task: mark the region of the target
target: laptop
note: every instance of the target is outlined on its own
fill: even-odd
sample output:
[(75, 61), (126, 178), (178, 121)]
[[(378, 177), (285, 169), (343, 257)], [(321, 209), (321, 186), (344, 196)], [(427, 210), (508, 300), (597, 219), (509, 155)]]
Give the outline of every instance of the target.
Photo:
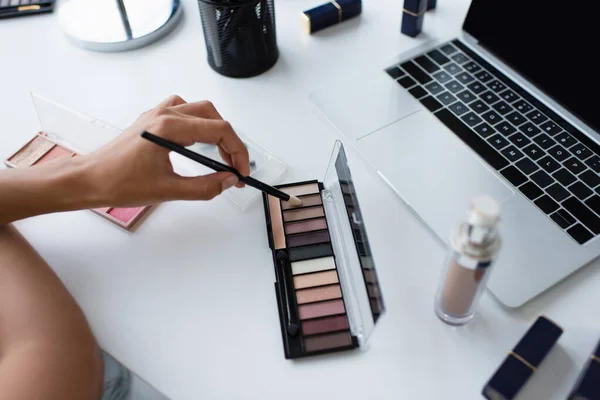
[(357, 77), (350, 77), (311, 94), (311, 100), (384, 180), (442, 240), (447, 242), (451, 228), (462, 219), (471, 198), (487, 193), (502, 203), (501, 231), (503, 247), (487, 289), (508, 308), (521, 306), (600, 255), (600, 105), (600, 70), (594, 60), (597, 35), (595, 16), (580, 7), (567, 10), (559, 2), (510, 0), (473, 0), (463, 24), (460, 36), (446, 42), (419, 47)]

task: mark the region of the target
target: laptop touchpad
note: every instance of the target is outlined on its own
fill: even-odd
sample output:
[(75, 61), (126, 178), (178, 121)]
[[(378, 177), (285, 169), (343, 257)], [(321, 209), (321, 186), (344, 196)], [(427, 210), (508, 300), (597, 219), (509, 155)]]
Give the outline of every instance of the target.
[(502, 203), (513, 196), (513, 191), (499, 178), (457, 137), (431, 114), (427, 111), (419, 111), (359, 140), (357, 146), (379, 173), (406, 202), (410, 205), (441, 238), (446, 239), (450, 230), (456, 222), (464, 219), (464, 212), (473, 197), (482, 194), (489, 194)]

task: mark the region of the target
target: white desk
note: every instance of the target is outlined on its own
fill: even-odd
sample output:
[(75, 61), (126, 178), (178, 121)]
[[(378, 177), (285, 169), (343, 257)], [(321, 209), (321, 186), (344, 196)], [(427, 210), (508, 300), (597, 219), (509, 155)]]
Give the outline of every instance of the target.
[[(296, 362), (284, 360), (273, 283), (273, 268), (266, 238), (262, 205), (258, 202), (244, 214), (224, 198), (208, 203), (172, 203), (158, 206), (131, 236), (88, 212), (43, 216), (16, 224), (57, 272), (83, 308), (102, 347), (165, 394), (174, 399), (426, 399), (442, 398), (478, 399), (482, 387), (509, 350), (539, 313), (549, 315), (566, 329), (556, 348), (523, 390), (521, 399), (564, 399), (600, 333), (598, 313), (600, 278), (598, 264), (584, 269), (519, 310), (506, 310), (485, 294), (477, 318), (465, 328), (451, 328), (438, 321), (432, 310), (444, 250), (426, 228), (376, 180), (359, 188), (388, 311), (377, 327), (367, 350), (311, 358)], [(4, 158), (39, 128), (28, 92), (33, 91), (123, 128), (143, 112), (170, 94), (177, 93), (187, 100), (211, 99), (226, 118), (287, 162), (293, 169), (287, 180), (322, 178), (334, 138), (333, 130), (316, 117), (307, 99), (311, 91), (343, 74), (361, 68), (378, 67), (391, 57), (430, 38), (451, 38), (458, 32), (468, 6), (467, 0), (440, 0), (438, 10), (425, 16), (425, 33), (417, 40), (400, 35), (401, 1), (367, 0), (362, 17), (310, 37), (301, 30), (300, 12), (320, 2), (311, 0), (277, 0), (277, 32), (281, 58), (271, 71), (253, 79), (235, 80), (219, 76), (208, 67), (196, 1), (184, 0), (185, 19), (172, 35), (149, 47), (128, 53), (106, 54), (88, 52), (71, 46), (63, 37), (54, 15), (1, 21), (0, 154)]]

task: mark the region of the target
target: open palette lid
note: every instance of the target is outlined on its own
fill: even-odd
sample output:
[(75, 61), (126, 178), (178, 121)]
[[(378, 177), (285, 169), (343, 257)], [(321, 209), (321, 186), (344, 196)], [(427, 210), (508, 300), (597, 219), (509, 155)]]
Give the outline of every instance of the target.
[(340, 281), (346, 302), (347, 311), (351, 330), (362, 346), (366, 343), (385, 307), (365, 226), (344, 148), (341, 142), (336, 141), (330, 163), (323, 181), (324, 189), (322, 193), (325, 209), (328, 215), (334, 215), (329, 224), (329, 228), (332, 232), (331, 238), (340, 277)]
[[(42, 131), (53, 140), (63, 146), (81, 154), (93, 152), (119, 135), (121, 130), (111, 125), (88, 116), (44, 97), (36, 93), (31, 93)], [(251, 177), (271, 185), (277, 184), (287, 171), (288, 167), (270, 152), (243, 135), (237, 132), (248, 148), (251, 164)], [(175, 172), (184, 176), (197, 176), (215, 172), (178, 154), (171, 153), (171, 158)], [(221, 195), (227, 198), (243, 210), (247, 208), (252, 202), (260, 197), (260, 191), (250, 187), (246, 187), (242, 189), (233, 188), (225, 192)], [(216, 146), (197, 143), (187, 148), (223, 163)]]

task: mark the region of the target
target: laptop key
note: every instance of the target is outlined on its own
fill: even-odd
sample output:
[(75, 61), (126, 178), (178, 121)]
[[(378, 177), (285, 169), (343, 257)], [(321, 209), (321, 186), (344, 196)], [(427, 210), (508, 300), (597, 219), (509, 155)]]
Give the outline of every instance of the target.
[(445, 65), (444, 64), (444, 69), (449, 73), (453, 75), (457, 74), (463, 71), (458, 65), (452, 62)]
[(544, 193), (540, 188), (533, 183), (532, 182), (528, 182), (518, 188), (526, 197), (533, 201), (534, 200), (543, 195)]
[(541, 132), (539, 128), (534, 125), (530, 122), (527, 122), (519, 126), (519, 130), (529, 137), (533, 137), (539, 133), (540, 132)]
[(585, 205), (580, 201), (574, 197), (571, 197), (562, 203), (563, 207), (572, 215), (596, 235), (600, 233), (600, 218)]
[(544, 188), (550, 185), (554, 182), (555, 182), (553, 178), (549, 176), (546, 172), (540, 170), (531, 175), (530, 178), (539, 186), (543, 188)]
[(428, 83), (432, 81), (432, 78), (415, 64), (411, 61), (408, 61), (401, 64), (401, 67), (411, 76), (417, 81), (422, 84)]
[(424, 55), (422, 55), (418, 57), (413, 60), (418, 63), (424, 70), (430, 73), (432, 73), (436, 72), (440, 70), (440, 67)]
[(551, 198), (547, 195), (543, 195), (543, 196), (534, 201), (534, 204), (540, 208), (544, 213), (549, 214), (557, 210), (559, 207), (558, 203), (557, 203)]
[(509, 136), (509, 140), (518, 147), (522, 148), (532, 142), (522, 134), (518, 132), (513, 135)]
[(505, 116), (505, 118), (513, 124), (513, 125), (518, 127), (520, 125), (527, 121), (526, 120), (519, 112), (515, 111), (513, 111)]
[(415, 87), (409, 90), (409, 93), (418, 99), (427, 95), (427, 91), (421, 87), (419, 86), (415, 86)]
[(494, 103), (499, 100), (499, 99), (500, 98), (490, 91), (483, 92), (485, 93), (480, 94), (480, 96), (483, 100), (485, 102), (490, 105)]
[(468, 90), (465, 90), (460, 93), (456, 96), (464, 102), (467, 103), (469, 103), (475, 100), (477, 98), (476, 97), (473, 93)]
[(506, 136), (513, 134), (516, 130), (512, 125), (505, 121), (503, 121), (498, 124), (495, 127), (497, 130)]
[(490, 110), (484, 114), (483, 113), (482, 118), (492, 125), (494, 125), (502, 121), (502, 117), (498, 114), (492, 110)]
[(420, 101), (428, 110), (432, 112), (435, 112), (444, 106), (434, 98), (430, 96), (426, 97), (421, 99)]
[(524, 175), (517, 169), (513, 166), (508, 166), (508, 167), (502, 170), (501, 173), (505, 178), (515, 186), (517, 187), (521, 185), (526, 182), (527, 182), (527, 177)]
[(586, 200), (584, 203), (593, 210), (596, 214), (600, 214), (600, 198), (598, 195), (594, 195), (594, 196)]
[(534, 144), (531, 144), (526, 147), (523, 149), (524, 153), (534, 160), (537, 160), (544, 156), (544, 152), (538, 146)]
[(437, 98), (442, 104), (447, 105), (448, 105), (456, 101), (456, 97), (455, 97), (450, 93), (446, 91), (436, 96)]
[(515, 162), (524, 157), (523, 153), (517, 149), (514, 145), (509, 146), (500, 152), (510, 161)]
[(444, 85), (450, 92), (455, 93), (455, 94), (464, 89), (464, 88), (461, 84), (454, 80), (452, 80)]
[(521, 171), (527, 175), (531, 175), (531, 174), (539, 169), (539, 166), (528, 158), (523, 158), (523, 159), (519, 161), (515, 164)]
[(498, 150), (500, 150), (509, 145), (509, 142), (502, 136), (497, 134), (487, 139), (489, 143), (493, 146)]
[(493, 105), (493, 107), (496, 111), (502, 115), (505, 115), (510, 112), (513, 111), (513, 108), (505, 102), (503, 101), (499, 101)]
[(507, 87), (501, 82), (497, 79), (487, 84), (490, 89), (498, 93), (503, 91), (507, 89)]
[(481, 70), (481, 67), (474, 62), (472, 61), (471, 61), (461, 66), (465, 69), (465, 70), (471, 73), (475, 73), (480, 70)]
[(558, 134), (562, 130), (558, 125), (553, 122), (549, 120), (540, 125), (543, 131), (544, 131), (552, 136)]
[(570, 192), (578, 198), (578, 199), (583, 200), (587, 198), (593, 194), (593, 191), (588, 188), (588, 187), (579, 181), (578, 181), (569, 186), (568, 188)]
[(489, 109), (489, 106), (480, 100), (478, 100), (468, 105), (473, 109), (473, 110), (481, 114)]
[(435, 95), (443, 91), (444, 91), (444, 87), (439, 84), (439, 83), (434, 81), (426, 85), (425, 86), (425, 87), (428, 91), (434, 95)]
[(569, 226), (574, 224), (577, 222), (567, 211), (562, 208), (558, 210), (557, 210), (555, 214), (559, 215), (568, 225), (566, 226)]
[(454, 61), (460, 64), (462, 64), (470, 60), (469, 59), (469, 58), (464, 55), (465, 54), (460, 53), (451, 57)]
[(519, 97), (511, 90), (507, 90), (505, 91), (500, 93), (500, 95), (503, 99), (509, 103), (511, 103), (519, 99)]
[(546, 191), (555, 201), (560, 202), (564, 200), (570, 196), (570, 193), (560, 185), (556, 183), (546, 188)]
[(467, 86), (468, 88), (476, 94), (480, 94), (482, 92), (486, 90), (486, 89), (480, 82), (476, 81)]
[(538, 110), (534, 110), (530, 112), (525, 115), (535, 124), (540, 124), (549, 119), (547, 117), (539, 111)]
[(483, 123), (478, 125), (474, 128), (472, 128), (484, 138), (486, 138), (490, 136), (496, 132), (493, 128), (486, 123), (485, 122)]
[(568, 158), (569, 158), (570, 154), (568, 151), (558, 144), (548, 150), (548, 153), (554, 157), (554, 158), (560, 162), (564, 161)]
[(591, 188), (595, 188), (596, 186), (600, 185), (600, 177), (592, 171), (588, 170), (579, 175), (579, 178)]
[(469, 74), (465, 72), (462, 72), (462, 73), (455, 75), (455, 78), (464, 84), (467, 84), (474, 81), (474, 78)]
[(457, 52), (457, 49), (455, 47), (450, 44), (447, 44), (443, 46), (439, 49), (447, 55), (455, 54), (453, 53)]
[[(499, 170), (505, 167), (509, 164), (507, 160), (483, 139), (477, 135), (475, 135), (471, 129), (446, 109), (442, 109), (435, 114), (439, 120), (443, 123), (482, 158), (491, 165), (494, 169)], [(476, 118), (480, 118), (471, 112), (462, 117), (463, 119), (471, 113)]]
[(405, 72), (401, 70), (398, 66), (394, 66), (387, 68), (385, 71), (387, 72), (389, 76), (395, 79), (396, 79), (405, 75)]
[(470, 126), (472, 127), (482, 122), (482, 119), (476, 115), (472, 112), (469, 112), (469, 113), (465, 115), (460, 118)]
[(448, 109), (452, 111), (454, 113), (459, 116), (465, 113), (469, 110), (467, 106), (463, 103), (459, 101), (458, 101), (447, 107), (449, 108)]
[(557, 144), (556, 143), (556, 142), (547, 135), (544, 133), (542, 133), (534, 137), (533, 141), (537, 144), (543, 149), (547, 149)]
[(439, 71), (441, 72), (436, 73), (433, 75), (439, 82), (443, 83), (448, 81), (453, 78), (450, 75), (444, 71)]
[(569, 223), (569, 221), (564, 218), (560, 212), (565, 210), (559, 209), (549, 217), (563, 229), (565, 229), (569, 227), (573, 223)]
[(448, 57), (447, 57), (439, 51), (438, 50), (434, 50), (426, 54), (440, 65), (444, 65), (450, 61)]
[(580, 224), (577, 224), (567, 230), (567, 233), (576, 241), (580, 244), (582, 245), (588, 241), (593, 238), (593, 235), (584, 227)]
[(546, 172), (551, 173), (555, 172), (557, 170), (561, 167), (559, 163), (555, 161), (552, 157), (548, 156), (545, 156), (545, 157), (538, 161), (537, 162)]
[(494, 77), (487, 72), (485, 71), (481, 71), (477, 73), (476, 72), (475, 77), (485, 83), (490, 81)]
[(577, 144), (577, 142), (572, 136), (565, 132), (563, 132), (555, 137), (556, 140), (567, 148), (568, 148), (576, 144)]
[(524, 100), (522, 100), (515, 102), (513, 105), (518, 111), (522, 113), (526, 113), (532, 110), (533, 110), (533, 106), (532, 106)]
[(574, 146), (573, 146), (569, 149), (575, 156), (581, 160), (585, 160), (591, 155), (591, 151), (586, 147), (582, 144), (578, 144)]
[(600, 157), (598, 156), (593, 156), (588, 159), (585, 162), (589, 167), (597, 173), (600, 173)]
[(411, 77), (406, 76), (396, 81), (405, 88), (407, 88), (407, 89), (417, 84), (416, 83)]

